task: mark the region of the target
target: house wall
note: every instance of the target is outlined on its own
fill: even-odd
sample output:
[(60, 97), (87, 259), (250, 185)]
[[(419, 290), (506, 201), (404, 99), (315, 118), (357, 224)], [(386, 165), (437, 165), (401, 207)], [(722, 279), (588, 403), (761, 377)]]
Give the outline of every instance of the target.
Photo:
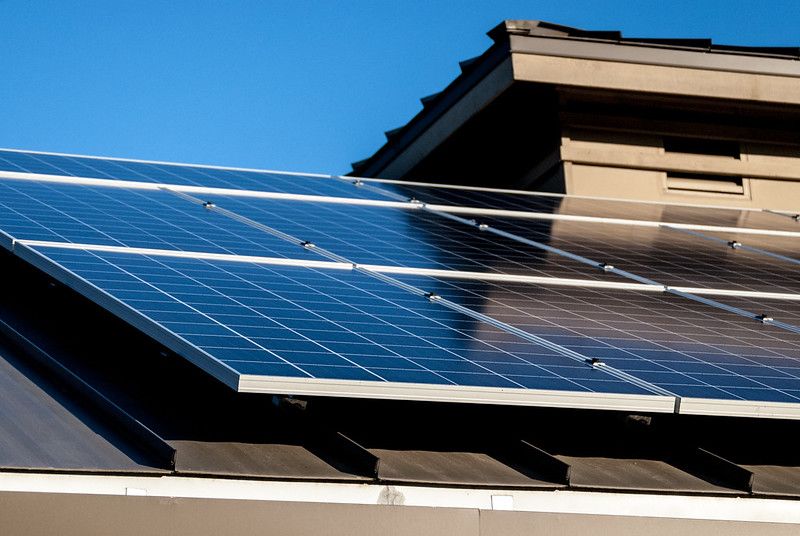
[(563, 127), (560, 151), (565, 177), (565, 192), (569, 194), (682, 203), (691, 203), (785, 210), (800, 210), (800, 146), (739, 142), (740, 156), (736, 158), (728, 156), (672, 153), (665, 150), (664, 137), (659, 135), (569, 128)]
[(797, 525), (767, 522), (749, 522), (597, 515), (400, 506), (336, 504), (182, 498), (2, 492), (0, 496), (0, 519), (4, 536), (88, 536), (113, 534), (117, 536), (168, 535), (176, 536), (322, 534), (329, 536), (362, 536), (381, 534), (394, 536), (447, 535), (481, 536), (564, 535), (670, 536), (676, 534), (692, 534), (742, 536), (755, 534), (780, 536), (797, 534)]

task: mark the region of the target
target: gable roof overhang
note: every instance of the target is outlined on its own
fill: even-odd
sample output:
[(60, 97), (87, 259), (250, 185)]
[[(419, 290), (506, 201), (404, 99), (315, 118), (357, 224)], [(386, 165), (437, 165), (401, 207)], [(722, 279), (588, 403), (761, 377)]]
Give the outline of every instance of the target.
[(494, 42), (484, 54), (460, 63), (462, 73), (441, 92), (421, 99), (424, 108), (404, 126), (386, 132), (387, 142), (367, 159), (353, 163), (352, 176), (401, 178), (469, 121), (512, 88), (524, 84), (602, 93), (663, 96), (685, 100), (712, 101), (743, 107), (800, 110), (800, 47), (753, 47), (718, 45), (707, 39), (671, 39), (627, 38), (615, 31), (588, 31), (540, 21), (507, 20), (487, 32)]

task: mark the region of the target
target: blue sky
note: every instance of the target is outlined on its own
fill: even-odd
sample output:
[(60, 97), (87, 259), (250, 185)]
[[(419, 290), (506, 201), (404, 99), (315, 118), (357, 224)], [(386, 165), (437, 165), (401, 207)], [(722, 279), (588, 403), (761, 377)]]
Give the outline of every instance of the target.
[(349, 162), (369, 156), (384, 140), (382, 132), (403, 124), (421, 109), (418, 98), (440, 90), (459, 73), (457, 62), (481, 53), (491, 44), (484, 32), (506, 18), (539, 19), (591, 29), (619, 29), (628, 36), (709, 37), (720, 43), (800, 46), (800, 1), (598, 1), (365, 1), (361, 2), (185, 1), (114, 1), (0, 0), (0, 147), (328, 173), (349, 172)]

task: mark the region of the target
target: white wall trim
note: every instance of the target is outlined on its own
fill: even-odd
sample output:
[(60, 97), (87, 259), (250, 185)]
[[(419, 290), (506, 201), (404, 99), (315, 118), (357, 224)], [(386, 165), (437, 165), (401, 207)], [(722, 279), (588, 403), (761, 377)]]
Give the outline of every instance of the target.
[(637, 494), (556, 490), (511, 490), (391, 485), (391, 494), (385, 493), (389, 486), (374, 484), (242, 480), (168, 476), (161, 477), (19, 473), (0, 473), (0, 491), (11, 492), (64, 493), (95, 495), (127, 495), (129, 490), (155, 497), (169, 497), (369, 505), (386, 504), (386, 497), (390, 495), (394, 505), (492, 510), (492, 495), (510, 496), (514, 511), (731, 521), (800, 524), (800, 503), (796, 500), (755, 498), (673, 495), (649, 493)]

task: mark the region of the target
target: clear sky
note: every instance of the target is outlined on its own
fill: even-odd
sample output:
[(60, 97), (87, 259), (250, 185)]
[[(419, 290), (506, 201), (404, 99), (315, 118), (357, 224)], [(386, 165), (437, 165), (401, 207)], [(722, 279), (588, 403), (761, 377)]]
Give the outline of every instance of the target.
[(484, 33), (503, 19), (538, 19), (590, 29), (618, 29), (628, 36), (663, 37), (709, 37), (721, 44), (800, 46), (800, 0), (640, 1), (391, 1), (309, 2), (305, 1), (105, 0), (0, 0), (0, 147), (328, 173), (349, 172), (349, 162), (370, 156), (384, 141), (382, 132), (403, 124), (420, 110), (419, 98), (442, 89), (459, 73), (457, 62), (482, 53), (491, 43)]

